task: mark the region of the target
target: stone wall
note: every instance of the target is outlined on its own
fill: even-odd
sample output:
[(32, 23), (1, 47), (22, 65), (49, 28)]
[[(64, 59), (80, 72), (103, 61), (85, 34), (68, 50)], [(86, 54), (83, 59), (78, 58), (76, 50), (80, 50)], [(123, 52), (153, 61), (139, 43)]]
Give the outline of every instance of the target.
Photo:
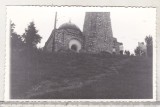
[(50, 36), (45, 44), (44, 49), (44, 51), (48, 52), (52, 52), (53, 43), (53, 39), (55, 30), (53, 30)]
[[(80, 31), (72, 29), (57, 29), (55, 33), (55, 47), (54, 51), (57, 52), (62, 51), (69, 50), (69, 44), (70, 40), (75, 39), (79, 41), (82, 45), (82, 48), (84, 48), (83, 38), (84, 38), (82, 35), (82, 33)], [(52, 32), (51, 36), (50, 37), (46, 43), (45, 46), (45, 50), (48, 52), (52, 52), (53, 42), (54, 33)]]
[(113, 37), (111, 23), (110, 17), (110, 13), (108, 12), (86, 12), (84, 24), (83, 30), (83, 34), (85, 37), (85, 50), (90, 53), (97, 53), (102, 51), (106, 51), (107, 52), (112, 53), (113, 43)]
[(82, 37), (81, 32), (71, 29), (60, 29), (62, 30), (58, 30), (55, 40), (55, 45), (56, 43), (55, 48), (56, 53), (58, 51), (65, 50), (69, 50), (69, 44), (70, 40), (74, 39), (78, 40), (82, 45), (83, 43), (83, 41), (81, 37), (81, 35)]

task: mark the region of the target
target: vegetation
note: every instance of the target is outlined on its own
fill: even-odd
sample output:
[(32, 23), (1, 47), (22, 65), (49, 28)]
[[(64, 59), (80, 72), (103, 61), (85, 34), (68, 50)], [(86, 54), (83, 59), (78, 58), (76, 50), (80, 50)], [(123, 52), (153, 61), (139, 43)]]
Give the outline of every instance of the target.
[(121, 55), (123, 55), (123, 51), (121, 49), (120, 54)]
[(141, 51), (139, 46), (137, 46), (137, 47), (134, 51), (136, 56), (140, 56)]
[[(141, 48), (143, 47), (137, 46), (136, 49), (134, 51), (136, 56), (146, 56), (147, 54), (148, 57), (152, 57), (153, 55), (153, 43), (152, 38), (149, 34), (149, 36), (146, 36), (145, 39), (146, 45), (146, 49)], [(145, 46), (145, 45), (144, 44), (144, 46)]]
[(149, 35), (150, 36), (146, 36), (145, 40), (147, 48), (147, 55), (150, 57), (154, 56), (153, 55), (153, 41), (151, 36)]
[(15, 32), (14, 30), (15, 28), (15, 24), (11, 22), (11, 26), (10, 24), (11, 30), (10, 28), (11, 31), (10, 32), (11, 36), (10, 34), (11, 42), (11, 48), (12, 50), (16, 49), (14, 50), (22, 49), (23, 44), (22, 37)]
[(134, 99), (139, 98), (143, 99), (144, 98), (152, 98), (152, 67), (151, 60), (147, 57), (140, 57), (136, 56), (132, 57), (126, 56), (117, 56), (113, 55), (107, 56), (96, 54), (78, 54), (74, 53), (66, 54), (68, 53), (50, 54), (38, 54), (29, 59), (27, 57), (20, 57), (24, 54), (20, 55), (15, 54), (14, 59), (12, 62), (11, 72), (12, 77), (11, 82), (12, 94), (13, 98), (29, 98), (44, 99), (48, 98), (52, 99), (67, 98), (72, 98), (70, 99), (79, 98), (109, 98), (113, 99), (118, 98), (122, 99), (125, 98), (129, 98)]
[(11, 49), (17, 51), (19, 50), (19, 52), (23, 50), (23, 51), (32, 52), (34, 51), (32, 50), (38, 50), (37, 45), (39, 43), (40, 43), (42, 37), (38, 34), (38, 29), (37, 31), (34, 23), (35, 22), (30, 22), (30, 23), (27, 28), (26, 30), (25, 28), (25, 33), (23, 35), (19, 35), (14, 31), (15, 27), (15, 24), (11, 22), (11, 37), (10, 35), (11, 39)]
[(31, 49), (36, 48), (37, 48), (37, 44), (40, 43), (42, 37), (38, 34), (38, 29), (37, 31), (34, 23), (35, 22), (30, 22), (30, 23), (27, 29), (25, 29), (25, 32), (22, 36), (24, 40), (24, 42), (27, 48)]
[(125, 49), (125, 54), (128, 56), (130, 56), (130, 51), (126, 50)]

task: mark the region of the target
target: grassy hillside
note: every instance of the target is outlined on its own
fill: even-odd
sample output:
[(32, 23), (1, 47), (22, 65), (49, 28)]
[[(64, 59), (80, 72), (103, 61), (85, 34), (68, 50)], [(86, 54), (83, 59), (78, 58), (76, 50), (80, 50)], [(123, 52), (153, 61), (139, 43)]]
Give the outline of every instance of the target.
[(64, 99), (62, 98), (71, 99), (86, 99), (90, 98), (94, 99), (97, 98), (113, 99), (118, 98), (120, 99), (127, 98), (135, 99), (140, 98), (152, 98), (152, 62), (150, 58), (144, 57), (139, 57), (117, 56), (108, 55), (100, 54), (76, 54), (72, 53), (64, 54), (65, 53), (57, 54), (34, 54), (26, 56), (26, 52), (22, 54), (14, 53), (13, 52), (11, 62), (11, 94), (12, 98), (34, 98), (41, 99), (45, 98), (56, 99)]

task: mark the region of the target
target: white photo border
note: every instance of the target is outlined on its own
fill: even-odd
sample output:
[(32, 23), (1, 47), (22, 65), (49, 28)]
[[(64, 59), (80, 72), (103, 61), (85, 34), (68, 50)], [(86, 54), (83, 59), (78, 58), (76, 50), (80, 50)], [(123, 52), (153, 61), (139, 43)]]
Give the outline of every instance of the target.
[[(33, 102), (45, 102), (43, 101), (51, 102), (53, 101), (60, 102), (58, 101), (63, 102), (69, 102), (67, 101), (76, 102), (87, 102), (85, 101), (94, 102), (155, 102), (156, 100), (156, 85), (157, 87), (156, 83), (157, 83), (156, 79), (157, 75), (156, 74), (157, 71), (156, 66), (157, 64), (156, 57), (157, 59), (156, 54), (157, 56), (156, 51), (157, 53), (156, 48), (157, 50), (156, 42), (157, 44), (156, 35), (157, 37), (156, 33), (156, 29), (158, 28), (154, 27), (156, 28), (155, 31), (155, 37), (153, 37), (153, 78), (152, 76), (153, 84), (153, 99), (52, 99), (54, 100), (48, 99), (50, 100), (42, 99), (11, 99), (9, 98), (10, 88), (10, 57), (11, 53), (10, 52), (10, 36), (9, 31), (8, 33), (10, 27), (9, 26), (9, 20), (7, 17), (6, 22), (6, 54), (5, 71), (5, 86), (4, 101), (22, 102), (26, 101)], [(89, 7), (87, 6), (52, 6), (51, 7), (65, 7), (67, 8), (68, 7)], [(131, 6), (127, 8), (155, 8), (153, 7), (139, 7), (135, 6), (135, 7), (133, 7)], [(102, 8), (105, 7), (109, 7), (111, 6), (88, 6), (90, 7), (98, 7), (96, 8), (100, 7)], [(114, 6), (111, 8), (117, 7), (118, 9), (118, 6)], [(7, 12), (7, 6), (6, 8), (6, 14)], [(45, 7), (47, 6), (41, 6), (41, 7)], [(156, 23), (155, 21), (155, 25), (156, 27)], [(46, 7), (50, 7), (50, 6), (48, 6)], [(156, 12), (156, 7), (155, 10)], [(156, 13), (157, 15), (157, 12)]]

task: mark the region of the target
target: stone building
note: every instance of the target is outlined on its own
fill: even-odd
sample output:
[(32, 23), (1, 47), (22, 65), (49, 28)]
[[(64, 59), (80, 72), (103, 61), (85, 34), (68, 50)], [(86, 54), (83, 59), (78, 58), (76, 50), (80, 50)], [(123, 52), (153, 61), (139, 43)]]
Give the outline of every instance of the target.
[[(84, 43), (84, 38), (80, 29), (74, 24), (70, 22), (69, 23), (65, 23), (61, 25), (58, 29), (52, 31), (52, 32), (48, 40), (45, 45), (45, 48), (44, 49), (49, 52), (52, 52), (53, 46), (54, 45), (54, 50), (55, 52), (59, 52), (69, 50), (73, 50), (77, 52), (78, 52), (82, 49), (84, 48), (83, 41)], [(54, 43), (53, 42), (54, 40)]]
[(83, 34), (85, 37), (85, 47), (86, 51), (92, 53), (96, 53), (104, 51), (106, 51), (110, 53), (112, 53), (113, 43), (113, 37), (111, 23), (110, 17), (110, 13), (108, 12), (87, 12), (85, 18), (83, 30)]
[(115, 48), (116, 55), (117, 54), (119, 54), (120, 49), (120, 45), (124, 45), (121, 43), (117, 42), (117, 39), (113, 37), (111, 23), (110, 17), (110, 13), (108, 12), (86, 12), (85, 17), (83, 29), (83, 33), (75, 24), (71, 23), (72, 22), (62, 24), (58, 29), (52, 31), (51, 35), (50, 36), (45, 45), (44, 50), (46, 50), (48, 52), (59, 52), (63, 51), (70, 50), (77, 52), (81, 52), (94, 53), (104, 52), (113, 53)]

